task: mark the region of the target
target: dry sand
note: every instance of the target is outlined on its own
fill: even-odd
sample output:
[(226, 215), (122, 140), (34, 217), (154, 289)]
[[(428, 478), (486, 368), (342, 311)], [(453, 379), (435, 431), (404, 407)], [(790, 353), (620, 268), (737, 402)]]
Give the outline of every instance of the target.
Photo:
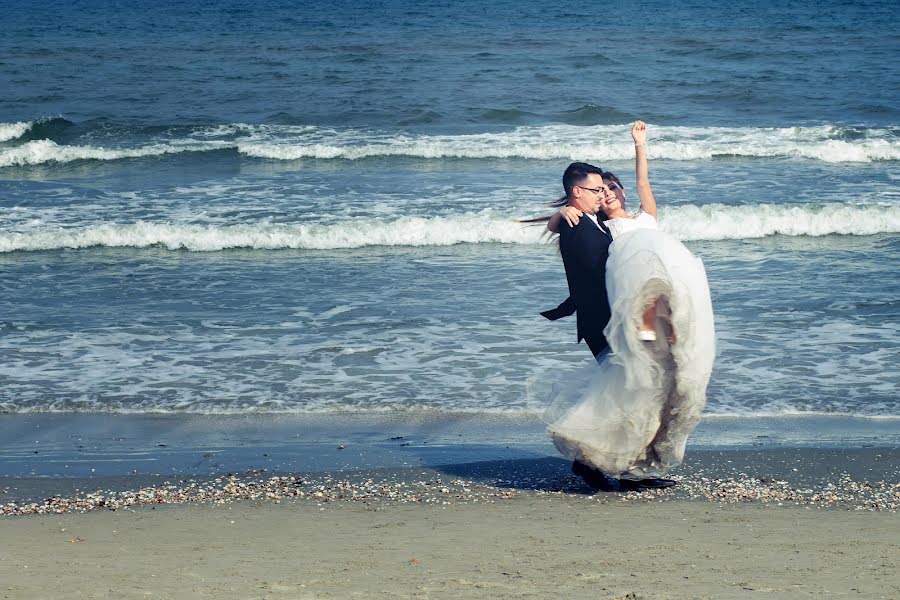
[(900, 598), (900, 518), (896, 513), (655, 499), (628, 500), (618, 496), (531, 493), (487, 503), (426, 504), (290, 501), (280, 503), (247, 501), (223, 505), (186, 505), (73, 514), (2, 518), (0, 527), (0, 598), (14, 600), (41, 598), (165, 599), (172, 598), (601, 598)]

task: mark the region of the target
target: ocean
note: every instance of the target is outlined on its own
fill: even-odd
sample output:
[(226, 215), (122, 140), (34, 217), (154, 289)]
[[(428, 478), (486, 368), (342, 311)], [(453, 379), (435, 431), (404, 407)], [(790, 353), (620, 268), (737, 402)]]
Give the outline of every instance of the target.
[(328, 4), (278, 1), (12, 2), (0, 9), (0, 413), (168, 414), (407, 413), (539, 415), (548, 399), (534, 393), (538, 382), (591, 361), (586, 346), (576, 344), (574, 318), (551, 323), (537, 315), (568, 296), (558, 249), (538, 228), (516, 220), (550, 214), (546, 204), (562, 195), (561, 174), (571, 160), (588, 161), (618, 174), (629, 192), (635, 184), (629, 122), (647, 120), (650, 171), (663, 229), (682, 239), (706, 264), (716, 318), (718, 354), (708, 396), (707, 416), (734, 419), (800, 415), (900, 419), (900, 32), (900, 6), (890, 1), (801, 3), (619, 2), (573, 7), (535, 2), (337, 2)]

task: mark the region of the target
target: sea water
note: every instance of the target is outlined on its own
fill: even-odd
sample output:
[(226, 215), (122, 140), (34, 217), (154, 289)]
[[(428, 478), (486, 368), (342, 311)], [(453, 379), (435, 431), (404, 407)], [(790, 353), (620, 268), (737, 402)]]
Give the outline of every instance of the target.
[(805, 414), (900, 419), (900, 70), (900, 10), (895, 2), (819, 3), (618, 2), (572, 7), (533, 2), (331, 2), (162, 1), (132, 4), (87, 0), (77, 3), (5, 3), (0, 12), (0, 412), (238, 413), (401, 411), (539, 414), (548, 400), (533, 393), (535, 383), (591, 360), (585, 345), (576, 345), (574, 318), (551, 323), (537, 315), (569, 294), (558, 251), (540, 229), (515, 220), (549, 214), (546, 204), (562, 195), (560, 176), (570, 160), (588, 161), (619, 174), (628, 191), (627, 208), (636, 210), (630, 121), (647, 120), (650, 168), (663, 226), (706, 262), (716, 318), (718, 352), (706, 413), (734, 418)]

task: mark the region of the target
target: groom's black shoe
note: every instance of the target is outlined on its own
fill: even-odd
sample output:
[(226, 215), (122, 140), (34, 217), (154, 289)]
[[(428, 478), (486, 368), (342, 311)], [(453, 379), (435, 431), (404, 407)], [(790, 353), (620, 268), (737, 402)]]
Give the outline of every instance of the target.
[(595, 490), (607, 492), (613, 492), (626, 491), (621, 489), (622, 482), (618, 479), (607, 476), (602, 472), (576, 460), (572, 465), (572, 472), (576, 475), (582, 477), (589, 487)]
[(625, 492), (642, 492), (657, 489), (664, 489), (675, 485), (677, 483), (674, 480), (655, 478), (650, 479), (634, 480), (623, 479), (619, 480), (619, 487), (618, 491)]
[(645, 489), (664, 489), (676, 485), (676, 481), (670, 479), (658, 478), (652, 478), (648, 479), (645, 479), (633, 481), (638, 487)]
[(660, 478), (651, 478), (638, 480), (618, 479), (608, 476), (601, 471), (593, 468), (586, 464), (575, 460), (572, 465), (572, 472), (582, 478), (593, 490), (608, 492), (640, 492), (655, 489), (664, 489), (676, 485), (675, 480)]

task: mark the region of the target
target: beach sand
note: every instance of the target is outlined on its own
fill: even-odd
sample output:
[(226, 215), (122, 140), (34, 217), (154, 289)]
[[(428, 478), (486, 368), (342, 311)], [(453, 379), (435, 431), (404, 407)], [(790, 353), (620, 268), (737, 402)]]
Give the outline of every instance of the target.
[(280, 503), (245, 501), (227, 505), (188, 505), (106, 512), (7, 518), (0, 520), (0, 599), (115, 598), (573, 598), (900, 598), (900, 559), (897, 514), (888, 512), (869, 512), (691, 501), (627, 500), (617, 495), (529, 494), (503, 500), (441, 504), (287, 501)]

